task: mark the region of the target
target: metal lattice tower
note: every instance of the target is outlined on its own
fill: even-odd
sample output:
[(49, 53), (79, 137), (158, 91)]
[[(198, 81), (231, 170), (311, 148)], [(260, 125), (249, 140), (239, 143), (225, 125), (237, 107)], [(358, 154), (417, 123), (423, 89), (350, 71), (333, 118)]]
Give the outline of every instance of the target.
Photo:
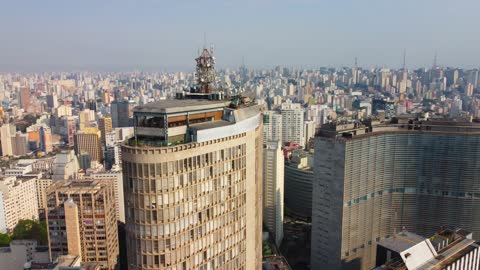
[(195, 59), (197, 63), (195, 76), (201, 93), (211, 93), (214, 87), (214, 83), (216, 82), (215, 59), (213, 55), (213, 47), (209, 49), (204, 48), (201, 54)]

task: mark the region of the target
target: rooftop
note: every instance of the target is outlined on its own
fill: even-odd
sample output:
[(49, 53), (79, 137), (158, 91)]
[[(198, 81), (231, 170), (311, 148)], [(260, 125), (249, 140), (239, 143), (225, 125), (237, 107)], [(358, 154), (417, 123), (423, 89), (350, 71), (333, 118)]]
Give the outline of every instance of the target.
[[(397, 255), (392, 255), (391, 259), (375, 269), (380, 270), (431, 270), (444, 269), (456, 261), (465, 256), (475, 249), (480, 247), (471, 237), (471, 233), (461, 229), (455, 231), (446, 229), (440, 232), (427, 239), (416, 234), (404, 231), (397, 234), (389, 238), (383, 240), (378, 243), (380, 247), (391, 251)], [(380, 260), (385, 259), (380, 257)], [(377, 256), (377, 262), (379, 259)]]
[(403, 231), (391, 237), (387, 238), (381, 240), (378, 244), (387, 248), (393, 251), (395, 251), (399, 253), (425, 240), (425, 238), (416, 234), (407, 231)]
[(149, 103), (144, 105), (138, 106), (134, 108), (134, 112), (141, 113), (157, 113), (166, 114), (183, 112), (200, 110), (211, 109), (228, 106), (231, 102), (228, 100), (217, 100), (195, 99), (170, 99)]

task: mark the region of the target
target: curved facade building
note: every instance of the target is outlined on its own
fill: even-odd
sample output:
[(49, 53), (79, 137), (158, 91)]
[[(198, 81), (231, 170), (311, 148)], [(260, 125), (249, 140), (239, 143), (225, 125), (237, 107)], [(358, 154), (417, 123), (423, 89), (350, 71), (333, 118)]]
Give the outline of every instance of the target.
[(434, 235), (441, 227), (462, 228), (472, 231), (474, 236), (480, 234), (480, 204), (480, 124), (432, 121), (422, 122), (410, 121), (409, 123), (383, 126), (327, 126), (321, 130), (315, 144), (315, 179), (313, 187), (312, 240), (312, 269), (370, 269), (375, 266), (376, 243), (382, 239), (405, 229), (421, 235)]
[(138, 107), (134, 110), (135, 137), (122, 146), (125, 199), (128, 265), (130, 269), (138, 270), (142, 269), (261, 269), (262, 199), (262, 127), (259, 106), (246, 106), (232, 109), (227, 101), (199, 100), (170, 100), (153, 103)]
[(285, 163), (285, 181), (285, 206), (288, 210), (290, 214), (297, 216), (308, 218), (311, 219), (312, 201), (312, 190), (313, 172), (312, 168), (301, 165), (297, 163)]

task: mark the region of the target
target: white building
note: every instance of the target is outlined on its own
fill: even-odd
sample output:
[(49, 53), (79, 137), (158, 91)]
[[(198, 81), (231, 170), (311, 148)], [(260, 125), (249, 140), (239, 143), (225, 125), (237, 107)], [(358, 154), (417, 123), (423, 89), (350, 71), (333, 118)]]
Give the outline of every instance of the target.
[(21, 177), (10, 176), (0, 179), (0, 193), (2, 194), (0, 198), (0, 224), (0, 232), (3, 233), (10, 231), (16, 226), (19, 220), (26, 219), (34, 220), (38, 219), (38, 206), (36, 182), (37, 178), (35, 176)]
[(12, 137), (15, 137), (15, 126), (10, 124), (4, 124), (4, 125), (0, 127), (0, 137), (2, 153), (2, 156), (12, 156), (14, 153), (14, 149), (12, 141)]
[(263, 222), (274, 237), (277, 247), (279, 247), (283, 239), (284, 199), (284, 158), (279, 140), (274, 142), (267, 142), (264, 149), (263, 154), (264, 169), (263, 186)]
[(73, 150), (67, 151), (57, 154), (56, 158), (53, 164), (53, 171), (52, 180), (54, 181), (59, 180), (72, 179), (77, 173), (79, 169), (79, 166), (77, 158), (75, 155)]
[(273, 141), (278, 141), (282, 142), (282, 116), (281, 114), (274, 111), (268, 111), (264, 113), (263, 118), (264, 129), (263, 130), (263, 140), (264, 142)]
[(303, 125), (304, 121), (304, 111), (300, 104), (296, 103), (292, 103), (288, 99), (285, 104), (284, 102), (281, 107), (282, 123), (282, 144), (293, 142), (303, 147), (305, 144)]

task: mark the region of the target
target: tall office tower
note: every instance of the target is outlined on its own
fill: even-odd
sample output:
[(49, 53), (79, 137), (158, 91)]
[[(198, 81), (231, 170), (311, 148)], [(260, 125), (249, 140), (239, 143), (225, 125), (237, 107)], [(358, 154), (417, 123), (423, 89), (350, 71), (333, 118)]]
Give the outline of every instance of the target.
[(13, 155), (18, 156), (23, 156), (27, 155), (28, 151), (28, 135), (26, 134), (22, 134), (20, 131), (16, 133), (14, 137), (12, 137)]
[(280, 141), (273, 142), (267, 142), (263, 151), (263, 173), (264, 171), (263, 180), (263, 222), (274, 237), (277, 247), (280, 247), (283, 237), (284, 202), (284, 158)]
[(125, 223), (125, 213), (124, 200), (123, 179), (123, 175), (121, 170), (116, 170), (118, 171), (113, 171), (94, 173), (88, 176), (89, 178), (102, 181), (106, 181), (111, 182), (114, 188), (115, 203), (116, 217), (118, 221)]
[(47, 178), (45, 176), (38, 178), (36, 181), (36, 189), (38, 205), (38, 210), (40, 219), (46, 218), (45, 217), (46, 210), (47, 208), (47, 204), (46, 191), (51, 184), (52, 184), (52, 180), (51, 178)]
[(315, 143), (315, 178), (313, 186), (312, 221), (312, 242), (311, 257), (312, 269), (370, 269), (375, 266), (376, 243), (404, 229), (422, 235), (432, 235), (441, 227), (463, 228), (480, 236), (480, 216), (476, 214), (480, 206), (480, 200), (475, 199), (480, 192), (480, 184), (478, 180), (478, 164), (480, 164), (480, 123), (465, 123), (441, 120), (418, 121), (405, 119), (399, 119), (397, 124), (364, 125), (359, 122), (323, 125)]
[(103, 158), (101, 146), (101, 133), (98, 129), (93, 127), (89, 127), (79, 131), (75, 134), (74, 139), (75, 143), (74, 144), (75, 154), (78, 155), (83, 152), (87, 152), (91, 156), (92, 160), (97, 162), (102, 163)]
[(268, 111), (263, 113), (263, 123), (264, 127), (263, 132), (263, 140), (264, 142), (271, 141), (278, 141), (282, 142), (282, 117), (280, 113), (273, 111)]
[(280, 112), (282, 117), (282, 144), (293, 142), (300, 145), (300, 146), (304, 146), (305, 144), (303, 125), (304, 119), (304, 111), (301, 107), (301, 104), (296, 103), (292, 103), (289, 99), (287, 102), (282, 104)]
[(304, 147), (308, 149), (309, 141), (315, 137), (316, 128), (317, 126), (316, 122), (312, 121), (305, 121), (303, 125), (304, 125), (304, 134), (305, 142), (304, 140), (305, 145), (306, 146)]
[(14, 153), (13, 139), (11, 138), (15, 136), (15, 131), (16, 129), (14, 125), (10, 124), (5, 124), (0, 127), (0, 137), (2, 152), (2, 156), (12, 156)]
[(53, 151), (52, 142), (52, 135), (50, 127), (49, 127), (45, 125), (39, 128), (40, 150), (46, 153), (49, 153)]
[(313, 157), (310, 153), (300, 150), (294, 152), (284, 167), (285, 171), (284, 175), (285, 181), (285, 194), (284, 196), (285, 206), (293, 215), (311, 220), (312, 209), (311, 211), (312, 203), (312, 197), (313, 169), (312, 162), (313, 164)]
[(115, 202), (113, 185), (107, 181), (77, 181), (61, 180), (52, 184), (47, 191), (47, 222), (50, 258), (54, 261), (60, 256), (69, 254), (79, 256), (86, 262), (95, 262), (99, 263), (102, 269), (115, 269), (119, 252), (117, 221), (115, 211)]
[(7, 176), (0, 178), (0, 233), (11, 232), (17, 224), (19, 220), (26, 219), (38, 219), (38, 203), (36, 189), (36, 177), (26, 177)]
[(20, 109), (21, 107), (24, 111), (28, 111), (28, 110), (30, 106), (30, 89), (28, 88), (20, 88), (19, 92), (19, 96), (18, 98)]
[(88, 109), (82, 110), (84, 111), (79, 112), (79, 128), (80, 130), (84, 130), (86, 128), (90, 127), (90, 123), (95, 121), (95, 111)]
[(58, 107), (58, 98), (56, 94), (46, 95), (47, 101), (47, 105), (49, 109), (54, 109)]
[(76, 126), (75, 119), (72, 117), (65, 117), (63, 118), (64, 122), (65, 132), (67, 138), (67, 142), (69, 147), (73, 147), (75, 143), (74, 137), (76, 133)]
[(160, 101), (137, 107), (134, 112), (135, 136), (122, 145), (122, 154), (124, 181), (128, 263), (131, 270), (152, 269), (261, 269), (262, 247), (262, 149), (263, 145), (260, 106), (251, 104), (246, 99), (236, 98), (231, 101), (222, 100), (222, 92), (206, 93), (198, 92), (178, 94), (180, 99)]
[(101, 138), (102, 146), (105, 146), (106, 138), (106, 134), (112, 130), (112, 118), (110, 117), (101, 117), (98, 122), (99, 129), (101, 133)]
[(132, 101), (115, 101), (111, 103), (111, 109), (112, 125), (114, 128), (121, 127), (132, 127), (133, 125), (133, 109), (135, 105), (136, 104)]

